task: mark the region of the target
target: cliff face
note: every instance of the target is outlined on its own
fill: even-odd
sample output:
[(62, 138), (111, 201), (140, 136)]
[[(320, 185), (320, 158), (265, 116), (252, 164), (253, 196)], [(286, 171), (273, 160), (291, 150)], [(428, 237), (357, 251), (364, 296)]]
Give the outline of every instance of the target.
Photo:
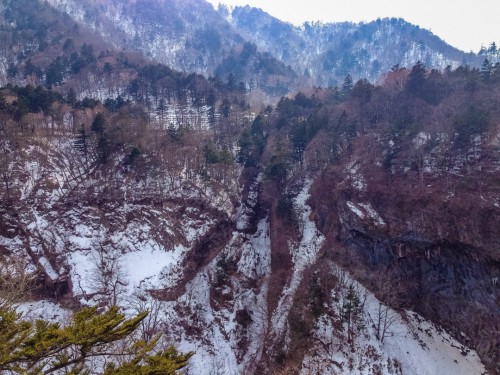
[[(353, 273), (357, 279), (370, 286), (377, 296), (387, 296), (387, 288), (391, 289), (389, 301), (393, 307), (409, 308), (440, 324), (464, 343), (474, 346), (484, 358), (493, 358), (492, 365), (498, 356), (496, 325), (498, 314), (495, 307), (498, 303), (499, 293), (497, 282), (499, 275), (498, 253), (494, 249), (498, 237), (495, 229), (499, 223), (498, 213), (488, 203), (477, 204), (477, 198), (468, 204), (460, 197), (460, 202), (450, 202), (429, 189), (418, 199), (404, 209), (404, 214), (394, 207), (399, 199), (394, 196), (379, 194), (372, 198), (353, 193), (347, 199), (345, 189), (339, 188), (340, 182), (329, 184), (322, 180), (316, 182), (316, 189), (330, 194), (313, 194), (312, 203), (317, 219), (330, 241), (329, 255)], [(403, 200), (410, 202), (422, 192), (410, 191)], [(453, 207), (454, 203), (469, 206), (466, 211)], [(440, 181), (433, 181), (432, 186), (436, 185)]]

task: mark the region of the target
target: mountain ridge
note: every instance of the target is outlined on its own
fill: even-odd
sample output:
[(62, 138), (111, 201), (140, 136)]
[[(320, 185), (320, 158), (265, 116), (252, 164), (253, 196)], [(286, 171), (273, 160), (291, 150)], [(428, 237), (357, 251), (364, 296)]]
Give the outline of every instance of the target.
[[(189, 7), (182, 7), (175, 1), (139, 1), (131, 3), (112, 2), (89, 2), (85, 7), (92, 9), (93, 16), (103, 20), (96, 23), (84, 18), (83, 3), (70, 0), (50, 0), (52, 5), (78, 17), (80, 21), (98, 30), (103, 35), (113, 36), (117, 47), (139, 50), (149, 57), (179, 70), (195, 72), (213, 76), (224, 59), (232, 58), (234, 48), (248, 42), (255, 44), (258, 52), (269, 52), (272, 59), (292, 68), (297, 75), (305, 77), (300, 85), (339, 85), (348, 73), (355, 78), (368, 78), (376, 81), (382, 72), (388, 71), (393, 65), (410, 66), (421, 60), (430, 68), (444, 69), (448, 64), (454, 68), (465, 63), (477, 66), (481, 63), (476, 55), (463, 53), (448, 45), (430, 32), (399, 19), (378, 20), (368, 23), (304, 24), (303, 28), (298, 28), (277, 19), (258, 9), (247, 7), (234, 7), (230, 16), (227, 8), (221, 7), (217, 10), (203, 0), (191, 1)], [(258, 81), (259, 71), (252, 70), (236, 76), (238, 81)], [(117, 31), (106, 31), (106, 22), (112, 29), (118, 27)], [(119, 40), (118, 35), (126, 35), (126, 40)], [(298, 88), (288, 81), (291, 90)], [(283, 40), (279, 39), (282, 32), (286, 34)], [(381, 36), (377, 39), (371, 40), (377, 33)], [(249, 25), (259, 26), (252, 29)], [(142, 21), (133, 23), (134, 19)], [(167, 16), (166, 9), (170, 10)]]

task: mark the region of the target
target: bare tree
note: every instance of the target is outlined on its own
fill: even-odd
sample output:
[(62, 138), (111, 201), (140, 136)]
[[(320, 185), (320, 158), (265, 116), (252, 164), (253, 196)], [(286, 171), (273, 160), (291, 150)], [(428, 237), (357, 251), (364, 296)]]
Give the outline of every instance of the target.
[(15, 178), (14, 177), (14, 166), (19, 153), (19, 137), (15, 130), (15, 126), (7, 119), (0, 118), (0, 179), (2, 180), (3, 188), (3, 201), (9, 203), (12, 198), (13, 191), (12, 191)]
[(386, 337), (391, 336), (394, 334), (391, 329), (392, 326), (399, 321), (400, 317), (398, 313), (388, 306), (392, 304), (395, 304), (396, 300), (394, 288), (388, 281), (380, 279), (378, 282), (378, 287), (381, 298), (386, 304), (379, 300), (374, 321), (376, 332), (376, 338), (383, 343)]
[(14, 304), (19, 302), (28, 300), (35, 286), (37, 275), (36, 271), (30, 271), (27, 260), (17, 256), (0, 256), (0, 309), (12, 306)]
[(121, 296), (125, 293), (127, 284), (126, 279), (126, 274), (120, 262), (120, 251), (108, 245), (104, 245), (100, 244), (92, 260), (95, 267), (92, 272), (89, 280), (93, 285), (98, 296), (99, 303), (104, 305), (111, 306), (117, 305)]
[(149, 313), (146, 318), (142, 321), (138, 331), (142, 340), (149, 342), (162, 331), (162, 322), (160, 314), (161, 310), (161, 302), (155, 299), (150, 295), (143, 291), (139, 291), (127, 299), (127, 304), (130, 309), (137, 313), (140, 313), (147, 310)]

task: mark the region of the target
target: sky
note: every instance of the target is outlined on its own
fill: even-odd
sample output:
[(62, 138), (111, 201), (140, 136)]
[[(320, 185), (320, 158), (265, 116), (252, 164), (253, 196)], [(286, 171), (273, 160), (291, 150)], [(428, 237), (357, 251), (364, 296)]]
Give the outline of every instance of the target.
[(299, 25), (307, 21), (318, 21), (329, 22), (350, 21), (354, 22), (369, 21), (386, 17), (399, 17), (419, 26), (428, 29), (451, 45), (466, 52), (478, 52), (482, 44), (487, 47), (494, 41), (500, 47), (500, 0), (477, 0), (473, 1), (457, 0), (418, 0), (414, 1), (396, 0), (206, 0), (217, 6), (220, 2), (231, 6), (240, 5), (249, 5), (260, 8), (275, 17), (293, 24)]

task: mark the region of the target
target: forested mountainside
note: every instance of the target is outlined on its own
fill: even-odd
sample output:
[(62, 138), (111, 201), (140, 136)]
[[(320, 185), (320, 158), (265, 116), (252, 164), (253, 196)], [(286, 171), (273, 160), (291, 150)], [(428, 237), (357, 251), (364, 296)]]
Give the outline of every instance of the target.
[(246, 6), (229, 10), (221, 6), (218, 11), (248, 40), (255, 44), (262, 50), (267, 51), (297, 71), (312, 79), (315, 85), (336, 86), (349, 74), (357, 78), (366, 78), (376, 82), (381, 75), (395, 65), (410, 67), (418, 61), (424, 62), (428, 68), (444, 69), (449, 65), (453, 68), (463, 65), (477, 65), (480, 60), (474, 53), (465, 53), (454, 48), (429, 31), (400, 19), (381, 19), (365, 23), (306, 23), (301, 27), (295, 27), (272, 17), (259, 9)]
[[(12, 86), (1, 89), (1, 259), (25, 259), (39, 275), (32, 299), (45, 300), (43, 309), (32, 301), (33, 310), (43, 313), (52, 302), (67, 310), (95, 304), (153, 311), (155, 319), (146, 327), (149, 333), (163, 332), (167, 341), (185, 352), (195, 352), (187, 368), (192, 373), (276, 373), (280, 371), (338, 373), (434, 373), (440, 371), (468, 374), (484, 371), (476, 354), (493, 374), (497, 371), (498, 356), (499, 196), (500, 66), (485, 65), (481, 70), (461, 67), (440, 72), (417, 64), (412, 69), (399, 68), (387, 73), (381, 85), (374, 86), (364, 79), (338, 88), (310, 90), (266, 108), (255, 117), (245, 104), (249, 94), (200, 78), (197, 85), (191, 86), (189, 77), (157, 66), (180, 79), (154, 80), (157, 92), (166, 92), (174, 80), (181, 89), (170, 117), (163, 117), (149, 85), (143, 96), (101, 100), (93, 99), (71, 100), (54, 89)], [(192, 94), (201, 85), (213, 90), (217, 101), (212, 105)]]
[[(483, 58), (471, 53), (464, 53), (448, 45), (430, 32), (399, 19), (383, 19), (364, 24), (341, 23), (337, 24), (306, 24), (302, 27), (296, 27), (278, 20), (257, 9), (248, 7), (231, 9), (220, 7), (217, 11), (204, 0), (179, 1), (175, 0), (97, 1), (51, 0), (47, 2), (16, 1), (3, 0), (5, 44), (11, 56), (5, 63), (4, 72), (12, 63), (11, 72), (25, 59), (26, 50), (31, 51), (65, 41), (57, 40), (72, 33), (59, 30), (52, 35), (51, 31), (60, 27), (69, 28), (75, 25), (89, 29), (103, 40), (118, 49), (138, 52), (151, 59), (178, 70), (219, 77), (225, 80), (229, 74), (233, 74), (237, 82), (243, 82), (248, 90), (257, 90), (256, 95), (279, 97), (299, 88), (315, 85), (336, 86), (349, 74), (356, 79), (367, 78), (375, 82), (384, 73), (396, 65), (409, 67), (422, 60), (428, 68), (444, 69), (448, 64), (453, 68), (463, 65), (480, 66)], [(43, 22), (36, 22), (36, 28), (32, 30), (33, 39), (21, 52), (16, 42), (28, 13), (32, 19), (44, 13)], [(62, 12), (57, 20), (46, 16), (56, 10)], [(23, 15), (18, 23), (15, 18), (20, 10)], [(13, 42), (8, 33), (15, 31)], [(9, 46), (18, 47), (9, 51)]]
[[(227, 79), (229, 74), (236, 75), (237, 83), (243, 81), (247, 90), (261, 89), (265, 96), (278, 97), (298, 87), (299, 81), (294, 71), (268, 53), (261, 53), (253, 44), (247, 43), (206, 1), (178, 1), (174, 0), (162, 1), (150, 0), (135, 2), (111, 1), (102, 2), (96, 1), (64, 1), (54, 0), (49, 3), (78, 22), (93, 30), (105, 40), (113, 44), (116, 48), (139, 52), (149, 59), (166, 64), (170, 67), (182, 71), (214, 76), (218, 74), (221, 79)], [(227, 65), (237, 60), (238, 69), (233, 65)]]
[[(182, 368), (189, 374), (468, 374), (499, 373), (500, 179), (500, 67), (496, 45), (480, 51), (488, 59), (475, 68), (477, 56), (461, 54), (425, 31), (398, 20), (381, 20), (370, 24), (310, 25), (297, 29), (250, 8), (214, 9), (203, 1), (1, 0), (0, 9), (0, 373), (61, 373), (67, 369), (110, 374), (151, 373)], [(304, 61), (286, 55), (285, 42), (291, 52), (316, 46), (317, 54)], [(55, 323), (23, 323), (6, 305), (29, 319), (41, 318)], [(377, 49), (401, 51), (392, 63), (390, 55), (376, 55)], [(34, 352), (51, 357), (50, 362), (33, 362)], [(369, 71), (375, 58), (380, 62), (377, 73)], [(101, 356), (110, 347), (118, 356)], [(377, 85), (357, 75), (380, 79)], [(457, 66), (464, 57), (473, 65)], [(364, 47), (368, 60), (357, 57)], [(415, 50), (415, 38), (425, 43)], [(111, 327), (107, 334), (96, 327)]]

